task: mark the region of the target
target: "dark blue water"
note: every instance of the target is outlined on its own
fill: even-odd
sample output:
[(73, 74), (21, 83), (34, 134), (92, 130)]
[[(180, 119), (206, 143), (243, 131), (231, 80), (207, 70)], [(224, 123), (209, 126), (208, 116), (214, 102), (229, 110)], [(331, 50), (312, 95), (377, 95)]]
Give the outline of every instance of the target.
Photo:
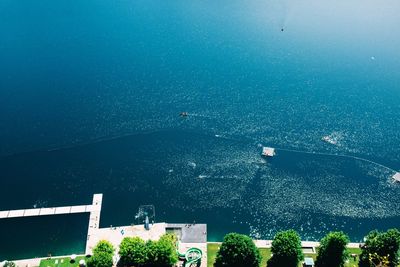
[[(349, 1), (345, 3), (274, 1), (91, 1), (72, 3), (68, 1), (0, 1), (0, 176), (0, 209), (90, 203), (93, 192), (104, 192), (104, 203), (101, 225), (131, 224), (139, 205), (151, 203), (156, 206), (156, 221), (203, 222), (209, 223), (209, 240), (218, 240), (228, 231), (240, 231), (259, 238), (270, 238), (279, 229), (296, 228), (306, 240), (319, 238), (330, 229), (345, 230), (355, 242), (372, 229), (399, 226), (399, 186), (390, 181), (391, 172), (378, 166), (351, 159), (278, 151), (277, 157), (267, 162), (259, 157), (261, 145), (300, 150), (355, 155), (381, 163), (396, 170), (400, 170), (400, 72), (400, 28), (400, 5), (395, 1)], [(339, 141), (334, 145), (321, 142), (321, 136), (333, 135)], [(182, 111), (190, 112), (188, 119), (177, 116)], [(76, 239), (65, 242), (76, 250)], [(5, 258), (26, 255), (6, 253)], [(32, 255), (44, 253), (32, 247)], [(56, 253), (66, 253), (61, 247)], [(49, 238), (38, 234), (37, 239)]]
[(0, 234), (3, 241), (0, 247), (0, 259), (15, 259), (41, 257), (45, 257), (49, 255), (66, 255), (72, 252), (81, 253), (85, 253), (85, 243), (81, 241), (87, 238), (87, 233), (89, 214), (72, 214), (70, 215), (45, 216), (37, 217), (13, 218), (4, 219), (0, 220)]

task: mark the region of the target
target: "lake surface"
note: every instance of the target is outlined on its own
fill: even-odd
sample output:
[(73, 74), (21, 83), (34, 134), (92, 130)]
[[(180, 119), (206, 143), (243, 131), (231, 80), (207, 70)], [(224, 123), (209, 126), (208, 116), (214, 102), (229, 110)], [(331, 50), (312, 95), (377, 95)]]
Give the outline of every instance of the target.
[[(396, 1), (347, 1), (343, 3), (331, 3), (327, 1), (159, 1), (87, 1), (76, 3), (65, 1), (5, 1), (0, 2), (0, 175), (0, 210), (91, 203), (93, 193), (104, 192), (101, 226), (135, 224), (134, 217), (140, 204), (153, 204), (156, 208), (156, 221), (208, 223), (208, 240), (219, 240), (229, 231), (243, 232), (257, 238), (269, 239), (279, 230), (293, 228), (305, 239), (316, 240), (330, 230), (343, 230), (358, 242), (371, 228), (385, 229), (400, 226), (400, 186), (389, 179), (394, 172), (375, 164), (355, 159), (302, 152), (313, 152), (355, 156), (374, 161), (395, 170), (400, 170), (400, 54), (397, 49), (400, 45), (400, 4)], [(0, 244), (0, 259), (62, 254), (83, 251), (88, 217), (77, 215), (76, 219), (48, 218), (0, 220), (1, 229), (13, 245)], [(277, 147), (277, 156), (269, 160), (260, 157), (262, 145)], [(338, 140), (335, 145), (320, 141), (327, 134)], [(56, 229), (50, 233), (36, 231), (41, 224)], [(183, 110), (190, 114), (186, 119), (178, 116)], [(31, 230), (29, 237), (21, 233), (21, 228)], [(32, 242), (39, 242), (45, 246), (31, 246)]]

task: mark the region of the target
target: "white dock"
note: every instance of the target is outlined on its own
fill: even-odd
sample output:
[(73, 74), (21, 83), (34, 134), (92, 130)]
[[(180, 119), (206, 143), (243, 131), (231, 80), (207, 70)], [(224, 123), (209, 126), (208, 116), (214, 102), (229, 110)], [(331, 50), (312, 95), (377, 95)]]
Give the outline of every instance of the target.
[(93, 197), (93, 201), (91, 206), (92, 208), (89, 219), (89, 224), (88, 228), (86, 246), (85, 253), (87, 254), (91, 254), (92, 250), (92, 248), (88, 242), (90, 238), (94, 233), (96, 229), (99, 229), (100, 216), (102, 203), (102, 199), (103, 195), (101, 194), (95, 194)]
[(400, 172), (398, 172), (394, 174), (393, 177), (394, 180), (400, 182)]
[(262, 154), (263, 156), (272, 157), (275, 155), (275, 149), (271, 147), (263, 147)]
[[(0, 219), (7, 218), (29, 217), (34, 216), (56, 215), (65, 214), (81, 213), (90, 212), (90, 213), (94, 210), (95, 206), (93, 205), (78, 205), (76, 206), (51, 207), (46, 208), (26, 209), (10, 210), (4, 211), (0, 211)], [(96, 196), (95, 194), (94, 197)]]

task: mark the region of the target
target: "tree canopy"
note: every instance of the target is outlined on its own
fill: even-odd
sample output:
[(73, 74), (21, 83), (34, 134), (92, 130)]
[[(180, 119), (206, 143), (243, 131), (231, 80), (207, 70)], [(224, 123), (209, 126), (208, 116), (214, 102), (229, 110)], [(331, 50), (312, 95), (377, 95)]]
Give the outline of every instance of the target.
[(318, 250), (318, 254), (316, 260), (316, 267), (343, 267), (348, 256), (347, 247), (346, 247), (349, 242), (348, 236), (342, 232), (330, 232), (320, 241), (320, 245)]
[(304, 258), (301, 246), (301, 241), (299, 236), (296, 231), (292, 230), (288, 230), (286, 231), (282, 231), (277, 233), (274, 238), (272, 244), (271, 250), (272, 256), (268, 261), (267, 266), (270, 267), (279, 267), (283, 266), (288, 267), (297, 267), (300, 261), (304, 259)]
[(120, 259), (119, 266), (131, 266), (154, 267), (169, 267), (173, 265), (178, 261), (178, 257), (175, 244), (176, 242), (176, 237), (170, 234), (166, 234), (161, 237), (158, 241), (145, 241), (138, 237), (128, 237), (124, 238), (120, 245), (119, 256), (120, 254)]
[(110, 242), (104, 240), (100, 240), (93, 250), (93, 254), (91, 258), (89, 259), (87, 263), (88, 267), (111, 267), (113, 264), (113, 258), (114, 252), (115, 250), (113, 246)]
[(379, 232), (375, 230), (370, 232), (366, 237), (365, 245), (362, 247), (362, 251), (360, 257), (359, 266), (362, 267), (378, 266), (380, 264), (384, 261), (386, 262), (385, 266), (392, 267), (398, 266), (399, 262), (400, 234), (399, 230), (395, 229), (390, 229), (386, 232)]
[(148, 241), (146, 244), (147, 257), (147, 261), (145, 264), (146, 267), (168, 267), (172, 266), (178, 261), (178, 257), (177, 252), (175, 248), (171, 243), (162, 241)]
[(145, 264), (147, 260), (147, 256), (146, 245), (145, 241), (138, 237), (127, 237), (122, 240), (122, 241), (119, 247), (120, 263), (121, 265), (126, 266), (133, 266), (131, 265), (138, 266), (143, 265)]
[(235, 267), (258, 267), (260, 263), (261, 259), (260, 253), (258, 249), (255, 245), (252, 239), (248, 236), (235, 233), (230, 233), (225, 236), (222, 244), (217, 254), (215, 264), (214, 262), (214, 267), (222, 267), (226, 266)]
[(104, 252), (109, 254), (113, 254), (115, 252), (115, 248), (113, 246), (110, 242), (105, 240), (100, 240), (93, 250), (93, 254), (100, 253), (100, 252)]

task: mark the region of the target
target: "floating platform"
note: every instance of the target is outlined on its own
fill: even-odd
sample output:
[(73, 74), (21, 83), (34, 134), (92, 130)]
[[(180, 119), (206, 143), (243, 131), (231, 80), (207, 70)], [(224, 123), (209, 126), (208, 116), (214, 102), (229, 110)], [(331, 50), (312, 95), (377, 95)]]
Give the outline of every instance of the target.
[(335, 145), (336, 145), (338, 141), (336, 140), (338, 139), (333, 136), (329, 135), (328, 136), (324, 136), (320, 139), (323, 141), (330, 144)]
[(93, 197), (92, 206), (91, 204), (92, 210), (90, 213), (89, 219), (89, 223), (87, 235), (86, 249), (85, 250), (86, 254), (90, 254), (92, 252), (90, 247), (89, 246), (89, 240), (92, 235), (95, 235), (96, 230), (100, 228), (99, 226), (100, 222), (100, 217), (102, 205), (102, 201), (103, 195), (101, 194), (94, 194)]
[(33, 216), (58, 215), (63, 214), (81, 213), (90, 212), (92, 211), (92, 206), (90, 205), (82, 205), (78, 206), (74, 206), (56, 207), (46, 208), (28, 209), (14, 210), (4, 211), (0, 211), (0, 219), (5, 218), (30, 217)]
[[(92, 205), (80, 205), (74, 206), (52, 207), (44, 208), (26, 209), (12, 210), (0, 211), (0, 219), (8, 218), (29, 217), (35, 216), (58, 215), (65, 214), (82, 213), (86, 213), (86, 212), (90, 213), (97, 212), (99, 213), (101, 209), (101, 202), (102, 194), (96, 194), (93, 196), (94, 200)], [(100, 199), (100, 205), (94, 203), (99, 201)]]
[(275, 148), (269, 147), (263, 147), (262, 151), (262, 155), (267, 157), (271, 157), (275, 156)]
[(397, 173), (393, 175), (393, 179), (398, 182), (400, 182), (400, 172), (397, 172)]

